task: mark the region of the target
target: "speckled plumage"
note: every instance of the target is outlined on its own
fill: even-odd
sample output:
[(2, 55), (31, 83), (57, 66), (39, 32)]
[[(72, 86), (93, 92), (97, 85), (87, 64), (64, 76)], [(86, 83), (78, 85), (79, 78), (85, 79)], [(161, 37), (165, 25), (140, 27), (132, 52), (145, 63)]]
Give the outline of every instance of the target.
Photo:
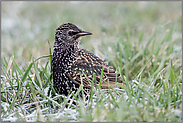
[[(53, 50), (52, 62), (53, 78), (54, 86), (58, 93), (66, 95), (71, 91), (69, 90), (76, 91), (77, 91), (81, 83), (80, 75), (82, 78), (83, 86), (85, 94), (89, 94), (91, 86), (87, 79), (84, 75), (83, 72), (87, 76), (91, 83), (93, 78), (93, 73), (97, 74), (96, 75), (96, 80), (97, 84), (99, 84), (102, 68), (104, 66), (103, 74), (102, 78), (112, 86), (114, 87), (115, 85), (115, 81), (117, 80), (117, 82), (123, 84), (119, 73), (116, 73), (116, 70), (112, 67), (109, 66), (103, 61), (98, 57), (88, 51), (84, 49), (79, 48), (78, 45), (80, 41), (82, 36), (89, 35), (93, 34), (88, 32), (83, 31), (76, 26), (70, 23), (64, 23), (56, 29), (55, 35), (54, 52)], [(102, 82), (101, 88), (108, 88), (108, 84), (104, 82)], [(116, 78), (117, 75), (117, 79)]]

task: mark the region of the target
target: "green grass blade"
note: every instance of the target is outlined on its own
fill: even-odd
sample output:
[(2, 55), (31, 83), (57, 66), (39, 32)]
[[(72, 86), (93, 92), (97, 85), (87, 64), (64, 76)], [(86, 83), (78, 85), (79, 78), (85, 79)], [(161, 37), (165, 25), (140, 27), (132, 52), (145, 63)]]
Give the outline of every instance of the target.
[(22, 79), (22, 82), (24, 82), (27, 77), (29, 72), (32, 67), (33, 63), (31, 62), (27, 69), (22, 77), (21, 81)]

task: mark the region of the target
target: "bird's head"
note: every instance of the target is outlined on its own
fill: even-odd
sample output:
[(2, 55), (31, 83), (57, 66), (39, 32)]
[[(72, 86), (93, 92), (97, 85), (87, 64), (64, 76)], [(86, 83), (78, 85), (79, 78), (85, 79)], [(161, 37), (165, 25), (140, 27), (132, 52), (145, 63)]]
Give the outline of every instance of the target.
[(55, 42), (59, 43), (57, 44), (63, 43), (67, 45), (78, 45), (80, 41), (82, 36), (88, 35), (92, 35), (92, 33), (84, 31), (83, 31), (76, 26), (76, 25), (69, 23), (65, 23), (61, 25), (56, 29), (55, 34)]

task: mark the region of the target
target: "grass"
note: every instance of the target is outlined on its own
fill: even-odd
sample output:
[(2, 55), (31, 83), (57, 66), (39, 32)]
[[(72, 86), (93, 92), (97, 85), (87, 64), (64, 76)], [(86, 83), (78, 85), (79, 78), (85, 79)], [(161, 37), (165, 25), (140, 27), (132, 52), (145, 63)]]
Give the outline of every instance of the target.
[[(17, 27), (20, 31), (15, 35), (10, 30), (9, 34), (5, 29), (3, 24), (2, 33), (2, 41), (7, 41), (7, 43), (12, 40), (18, 41), (17, 44), (12, 43), (12, 48), (3, 47), (2, 51), (1, 68), (1, 121), (17, 121), (22, 122), (26, 121), (67, 122), (73, 121), (88, 122), (100, 121), (117, 122), (182, 122), (182, 57), (180, 43), (181, 45), (181, 16), (174, 17), (175, 14), (169, 14), (173, 17), (166, 16), (166, 12), (171, 13), (172, 9), (179, 12), (179, 5), (170, 3), (160, 3), (151, 5), (147, 2), (144, 7), (140, 8), (138, 3), (127, 3), (123, 6), (117, 3), (105, 3), (99, 2), (95, 5), (92, 3), (82, 2), (84, 3), (74, 4), (64, 3), (59, 5), (53, 4), (37, 3), (29, 14), (31, 18), (31, 13), (35, 11), (42, 13), (36, 18), (40, 26), (41, 33), (34, 31), (36, 24), (31, 26), (32, 30), (26, 30), (23, 26), (19, 27), (17, 21)], [(89, 25), (85, 27), (86, 31), (92, 30), (94, 33), (93, 37), (86, 37), (82, 39), (81, 46), (96, 54), (106, 61), (110, 65), (115, 67), (122, 76), (122, 79), (128, 84), (122, 89), (115, 88), (108, 90), (97, 89), (93, 87), (89, 99), (80, 98), (72, 93), (67, 96), (57, 94), (53, 87), (53, 82), (51, 72), (51, 58), (53, 42), (50, 38), (55, 34), (50, 32), (43, 27), (40, 21), (48, 16), (42, 11), (37, 11), (46, 6), (45, 12), (52, 13), (53, 9), (52, 4), (56, 8), (64, 5), (67, 7), (58, 9), (59, 13), (70, 13), (61, 21), (71, 21), (76, 22), (82, 25), (83, 21), (87, 21)], [(91, 17), (95, 18), (102, 21), (103, 25), (92, 21), (88, 18), (82, 21), (73, 14), (72, 10), (80, 12), (86, 16), (89, 10), (96, 5), (96, 9), (91, 12)], [(51, 18), (56, 18), (50, 23), (51, 27), (50, 30), (54, 30), (59, 25), (54, 24), (59, 17), (54, 14), (50, 14)], [(29, 38), (26, 37), (27, 32), (34, 32), (39, 34)], [(27, 15), (26, 9), (21, 8), (22, 19)], [(82, 9), (70, 9), (68, 8), (85, 5)], [(169, 8), (163, 15), (161, 12), (164, 7)], [(6, 8), (1, 17), (8, 16)], [(30, 2), (24, 6), (31, 8), (33, 3)], [(23, 43), (26, 45), (23, 49), (18, 49)], [(17, 39), (21, 31), (26, 32)], [(46, 33), (50, 36), (46, 42)], [(37, 40), (40, 42), (31, 43), (32, 40)], [(156, 22), (153, 17), (160, 17)], [(132, 12), (128, 9), (135, 8)], [(29, 50), (34, 46), (35, 50)], [(118, 16), (122, 14), (125, 18)], [(143, 22), (147, 27), (142, 26)], [(7, 7), (10, 5), (3, 3)], [(145, 14), (142, 10), (147, 10)], [(114, 21), (115, 17), (120, 17)], [(109, 24), (116, 22), (112, 26)], [(103, 12), (99, 12), (100, 8)], [(138, 13), (134, 10), (139, 10)], [(25, 38), (28, 41), (24, 42)], [(81, 85), (80, 90), (83, 90)], [(126, 11), (128, 15), (124, 14)]]

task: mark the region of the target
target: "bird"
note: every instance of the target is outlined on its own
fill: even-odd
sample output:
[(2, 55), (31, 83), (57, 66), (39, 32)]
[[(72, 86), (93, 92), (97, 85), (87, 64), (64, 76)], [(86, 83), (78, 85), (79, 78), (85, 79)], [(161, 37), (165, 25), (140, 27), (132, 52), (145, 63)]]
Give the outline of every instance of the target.
[[(110, 86), (115, 88), (116, 82), (122, 85), (124, 85), (124, 83), (121, 78), (120, 74), (116, 72), (116, 70), (111, 66), (110, 66), (106, 63), (100, 58), (87, 50), (80, 48), (79, 45), (80, 42), (82, 37), (88, 35), (92, 35), (92, 33), (84, 31), (79, 28), (75, 25), (71, 23), (64, 23), (58, 27), (55, 32), (55, 39), (52, 57), (52, 63), (53, 81), (54, 87), (56, 91), (60, 94), (63, 94), (67, 96), (70, 92), (77, 92), (81, 84), (83, 87), (84, 94), (88, 95), (90, 93), (93, 80), (94, 74), (95, 72), (96, 78), (96, 84), (93, 84), (95, 86), (99, 86), (100, 80), (100, 78), (102, 78), (101, 89), (108, 89)], [(103, 68), (103, 75), (101, 74), (102, 70)]]

